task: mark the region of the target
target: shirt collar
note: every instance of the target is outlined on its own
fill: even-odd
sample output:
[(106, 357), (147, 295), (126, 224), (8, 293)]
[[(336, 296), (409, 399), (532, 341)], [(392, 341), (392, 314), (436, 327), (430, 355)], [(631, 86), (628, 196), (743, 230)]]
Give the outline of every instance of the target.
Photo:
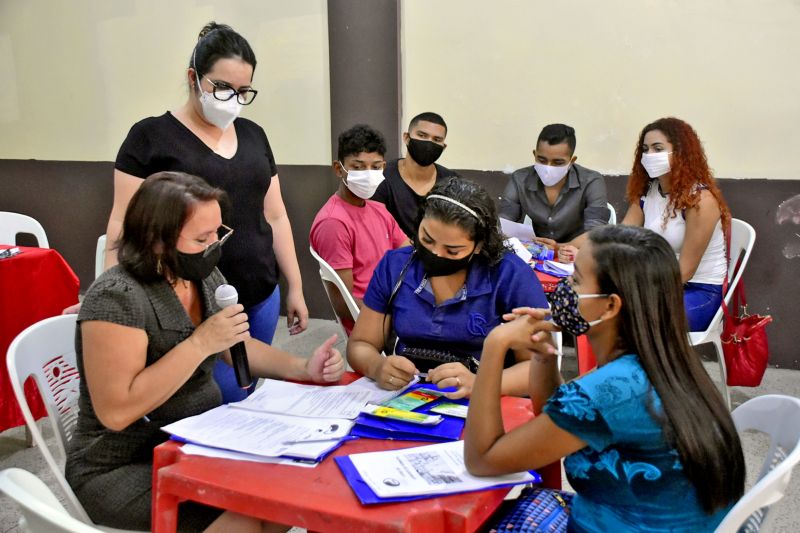
[[(174, 331), (193, 331), (195, 327), (172, 287), (167, 281), (162, 279), (157, 281), (142, 284), (145, 292), (153, 307), (157, 319), (162, 329)], [(201, 284), (201, 292), (203, 316), (204, 320), (219, 310), (214, 297), (215, 283), (210, 279), (214, 276), (208, 276)]]
[[(491, 293), (493, 289), (491, 283), (488, 264), (481, 256), (473, 258), (470, 264), (465, 285), (454, 298), (441, 305), (447, 305), (486, 294)], [(434, 306), (436, 305), (433, 293), (425, 289), (429, 282), (420, 261), (416, 258), (412, 265), (410, 275), (405, 277), (403, 281), (416, 295)]]

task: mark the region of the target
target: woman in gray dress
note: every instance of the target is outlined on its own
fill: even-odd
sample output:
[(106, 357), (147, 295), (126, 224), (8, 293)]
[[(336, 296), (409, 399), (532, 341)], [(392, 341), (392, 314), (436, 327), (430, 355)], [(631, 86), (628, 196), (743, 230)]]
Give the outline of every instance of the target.
[[(221, 404), (221, 394), (211, 374), (215, 359), (221, 358), (230, 364), (229, 347), (244, 341), (253, 375), (316, 382), (337, 382), (344, 370), (343, 358), (332, 346), (336, 339), (333, 335), (307, 359), (278, 350), (249, 336), (247, 318), (240, 303), (220, 309), (214, 298), (214, 290), (226, 281), (216, 268), (223, 243), (232, 230), (222, 225), (220, 206), (224, 193), (197, 177), (178, 172), (161, 172), (149, 177), (133, 197), (126, 212), (119, 248), (119, 264), (101, 275), (88, 290), (79, 314), (76, 336), (77, 365), (81, 376), (79, 420), (69, 447), (66, 476), (92, 520), (104, 526), (144, 530), (150, 529), (151, 505), (152, 448), (167, 438), (159, 428), (176, 420), (201, 413)], [(182, 504), (178, 526), (183, 530), (227, 530), (260, 531), (263, 525), (255, 519), (194, 504)]]

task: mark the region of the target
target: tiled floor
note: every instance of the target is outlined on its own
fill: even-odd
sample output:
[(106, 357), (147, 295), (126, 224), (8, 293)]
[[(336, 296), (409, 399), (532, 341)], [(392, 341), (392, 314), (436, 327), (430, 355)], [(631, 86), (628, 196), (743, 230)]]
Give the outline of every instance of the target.
[[(15, 467), (26, 469), (36, 474), (57, 492), (54, 481), (50, 475), (37, 449), (25, 447), (23, 428), (16, 428), (0, 433), (0, 469)], [(800, 372), (780, 369), (768, 369), (761, 387), (751, 389), (733, 389), (732, 396), (734, 407), (754, 396), (771, 393), (779, 393), (800, 397)], [(289, 337), (283, 321), (276, 335), (275, 345), (290, 352), (309, 355), (313, 349), (333, 333), (339, 333), (339, 328), (334, 322), (321, 320), (312, 320), (308, 331), (298, 336)], [(773, 530), (783, 532), (800, 532), (800, 508), (797, 504), (800, 499), (800, 471), (799, 469), (789, 486), (786, 498), (772, 509), (776, 516)], [(760, 469), (762, 459), (768, 447), (767, 439), (757, 434), (749, 434), (744, 436), (744, 445), (748, 469), (751, 474), (748, 487), (752, 485), (754, 477)], [(11, 502), (5, 496), (0, 496), (0, 533), (17, 532), (18, 515)], [(565, 350), (564, 366), (565, 374), (573, 373), (576, 366), (574, 356), (570, 357), (569, 351)], [(714, 379), (718, 379), (718, 367), (716, 363), (707, 363), (706, 366)], [(341, 350), (345, 347), (341, 341), (337, 347)]]

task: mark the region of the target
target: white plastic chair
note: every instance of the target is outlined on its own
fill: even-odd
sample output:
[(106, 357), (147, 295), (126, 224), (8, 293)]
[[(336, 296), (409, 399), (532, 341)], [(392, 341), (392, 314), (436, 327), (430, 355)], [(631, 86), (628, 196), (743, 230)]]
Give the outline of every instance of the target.
[[(731, 220), (730, 261), (728, 268), (729, 287), (723, 301), (728, 305), (746, 267), (754, 245), (756, 234), (752, 226), (741, 220), (735, 218)], [(721, 393), (729, 410), (731, 406), (730, 394), (726, 383), (727, 373), (722, 349), (721, 336), (724, 318), (721, 305), (706, 330), (701, 332), (689, 332), (689, 343), (694, 346), (710, 342), (714, 344), (720, 368), (721, 381), (720, 385)], [(741, 256), (740, 267), (736, 269), (737, 260)]]
[(105, 233), (98, 238), (96, 247), (95, 268), (95, 278), (99, 277), (103, 273), (105, 269), (104, 265), (105, 261), (105, 256), (106, 242), (107, 238)]
[(0, 211), (0, 244), (5, 244), (16, 245), (16, 238), (18, 233), (27, 233), (32, 234), (36, 237), (39, 248), (49, 248), (49, 243), (44, 229), (40, 223), (35, 219), (27, 215), (11, 212)]
[[(64, 466), (66, 462), (66, 446), (72, 436), (77, 420), (80, 377), (76, 366), (75, 337), (77, 315), (71, 314), (45, 319), (28, 327), (13, 340), (8, 349), (6, 362), (12, 389), (32, 438), (66, 498), (70, 515), (87, 524), (93, 523), (78, 500), (64, 476)], [(53, 433), (58, 460), (48, 447), (32, 414), (24, 392), (24, 383), (29, 377), (33, 379), (43, 399)], [(115, 529), (103, 527), (104, 531), (123, 531)]]
[(309, 245), (309, 250), (311, 254), (317, 261), (319, 265), (319, 273), (328, 298), (337, 320), (344, 330), (342, 319), (336, 312), (333, 302), (331, 284), (333, 284), (341, 295), (353, 320), (357, 320), (360, 311), (359, 307), (354, 298), (340, 277), (332, 267)]
[(715, 532), (722, 533), (769, 531), (769, 521), (775, 513), (769, 513), (769, 507), (783, 498), (791, 477), (792, 470), (800, 461), (800, 399), (782, 395), (766, 395), (751, 399), (733, 411), (732, 416), (738, 431), (755, 430), (768, 434), (770, 438), (770, 447), (767, 453), (757, 483), (749, 489), (725, 517)]
[(607, 203), (607, 208), (609, 209), (610, 213), (608, 223), (610, 225), (616, 225), (617, 223), (617, 218), (615, 209), (611, 203)]
[(19, 531), (26, 533), (56, 532), (73, 533), (97, 533), (102, 531), (71, 516), (65, 509), (50, 489), (36, 476), (28, 471), (17, 468), (10, 468), (0, 472), (0, 490), (15, 502), (21, 514), (19, 522)]

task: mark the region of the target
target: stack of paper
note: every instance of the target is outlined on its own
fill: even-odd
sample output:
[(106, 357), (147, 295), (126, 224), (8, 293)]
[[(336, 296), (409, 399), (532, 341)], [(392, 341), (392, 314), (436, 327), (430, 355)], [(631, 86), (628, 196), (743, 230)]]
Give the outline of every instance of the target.
[(348, 438), (356, 418), (367, 403), (380, 403), (393, 397), (403, 391), (384, 391), (368, 378), (362, 378), (346, 386), (328, 386), (306, 385), (268, 379), (247, 399), (211, 410), (205, 413), (178, 421), (163, 427), (173, 438), (196, 446), (186, 447), (187, 453), (251, 460), (267, 460), (284, 464), (317, 463)]
[(364, 453), (334, 458), (362, 504), (371, 504), (427, 498), (440, 495), (476, 491), (528, 483), (541, 483), (541, 477), (534, 472), (524, 472), (494, 477), (476, 477), (467, 472), (463, 456), (463, 441), (451, 442), (398, 450)]
[(537, 263), (535, 267), (536, 269), (551, 275), (559, 277), (564, 277), (572, 275), (574, 272), (574, 264), (570, 263), (562, 263), (551, 260), (544, 260), (541, 264)]
[(162, 428), (177, 440), (209, 447), (265, 457), (287, 457), (315, 461), (320, 460), (332, 450), (336, 448), (349, 433), (353, 425), (352, 420), (333, 418), (310, 418), (258, 412), (233, 407), (229, 405), (219, 407), (198, 415), (177, 421)]

